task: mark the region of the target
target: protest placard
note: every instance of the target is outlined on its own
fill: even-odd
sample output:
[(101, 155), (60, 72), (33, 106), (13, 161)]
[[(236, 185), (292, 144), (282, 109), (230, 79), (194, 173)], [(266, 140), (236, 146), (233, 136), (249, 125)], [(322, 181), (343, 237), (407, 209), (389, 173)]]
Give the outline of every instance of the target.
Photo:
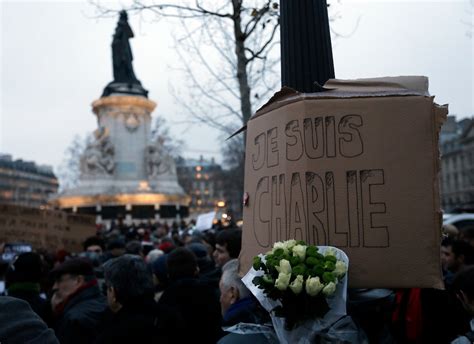
[(11, 205), (0, 204), (0, 242), (25, 242), (30, 244), (35, 248), (43, 248), (51, 250), (65, 249), (72, 252), (80, 252), (82, 249), (82, 243), (87, 237), (95, 235), (96, 230), (94, 217), (90, 216), (68, 214), (62, 211), (37, 209)]
[(439, 249), (441, 236), (441, 213), (439, 201), (438, 178), (439, 163), (438, 140), (439, 130), (448, 110), (436, 105), (427, 93), (427, 78), (413, 77), (408, 79), (370, 80), (343, 82), (333, 81), (327, 84), (333, 90), (311, 94), (301, 94), (285, 88), (252, 117), (247, 126), (245, 177), (245, 190), (249, 197), (245, 207), (242, 251), (240, 257), (241, 273), (247, 273), (254, 256), (270, 250), (274, 242), (291, 239), (303, 240), (311, 244), (336, 246), (346, 252), (350, 259), (349, 286), (359, 288), (442, 287)]

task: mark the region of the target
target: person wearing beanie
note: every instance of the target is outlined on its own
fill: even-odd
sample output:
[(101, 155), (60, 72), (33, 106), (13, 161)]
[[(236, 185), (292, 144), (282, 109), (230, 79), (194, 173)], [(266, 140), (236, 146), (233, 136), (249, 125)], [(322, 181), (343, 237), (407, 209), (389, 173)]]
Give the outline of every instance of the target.
[(85, 343), (89, 343), (93, 340), (95, 333), (95, 329), (103, 313), (107, 308), (107, 304), (104, 296), (102, 296), (94, 272), (93, 267), (89, 261), (84, 259), (77, 258), (66, 261), (51, 272), (51, 276), (54, 281), (52, 292), (51, 304), (54, 315), (54, 320), (53, 322), (56, 335), (60, 342), (64, 344)]
[(153, 280), (155, 288), (155, 296), (154, 298), (157, 302), (168, 285), (169, 281), (168, 279), (167, 262), (167, 256), (168, 255), (164, 254), (151, 263), (151, 269), (153, 273)]
[(218, 292), (219, 285), (219, 281), (221, 276), (221, 272), (220, 268), (216, 268), (213, 259), (209, 255), (207, 248), (204, 244), (200, 243), (193, 242), (186, 246), (190, 250), (194, 253), (197, 258), (197, 261), (199, 269), (199, 276), (201, 280), (206, 282)]
[(19, 255), (12, 261), (7, 270), (5, 277), (5, 283), (8, 296), (9, 296), (21, 299), (27, 302), (36, 314), (38, 314), (47, 323), (50, 319), (51, 314), (48, 300), (40, 296), (41, 288), (40, 283), (43, 278), (43, 263), (39, 254), (32, 252), (26, 252)]
[(31, 308), (28, 303), (22, 300), (8, 296), (0, 296), (0, 342), (7, 344), (21, 344), (25, 343), (34, 344), (60, 344), (52, 331), (38, 316)]

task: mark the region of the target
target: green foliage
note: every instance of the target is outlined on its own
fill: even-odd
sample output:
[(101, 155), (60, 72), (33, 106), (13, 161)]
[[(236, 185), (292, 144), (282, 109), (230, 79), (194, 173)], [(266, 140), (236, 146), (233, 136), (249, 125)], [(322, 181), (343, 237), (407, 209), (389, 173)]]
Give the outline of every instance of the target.
[[(321, 283), (325, 286), (332, 282), (337, 284), (338, 280), (333, 272), (335, 269), (335, 265), (338, 260), (334, 255), (329, 255), (325, 256), (319, 252), (318, 247), (310, 244), (308, 247), (304, 241), (297, 241), (296, 244), (288, 242), (278, 243), (278, 248), (266, 255), (263, 259), (259, 257), (255, 257), (253, 261), (253, 266), (255, 270), (265, 272), (262, 276), (254, 277), (253, 282), (258, 288), (262, 289), (264, 294), (271, 299), (280, 301), (282, 305), (274, 309), (276, 316), (280, 316), (285, 318), (285, 326), (290, 329), (306, 320), (314, 318), (323, 317), (329, 309), (326, 298), (322, 292), (310, 295), (306, 291), (305, 284), (308, 278), (318, 277)], [(280, 261), (283, 259), (287, 260), (291, 266), (291, 274), (288, 285), (285, 290), (285, 284), (287, 280), (284, 275), (279, 277), (280, 272), (284, 274), (285, 272), (280, 269)], [(296, 245), (302, 245), (307, 246), (306, 250), (306, 258), (303, 260), (292, 251)], [(303, 288), (290, 288), (289, 285), (294, 282), (298, 275), (303, 276)]]

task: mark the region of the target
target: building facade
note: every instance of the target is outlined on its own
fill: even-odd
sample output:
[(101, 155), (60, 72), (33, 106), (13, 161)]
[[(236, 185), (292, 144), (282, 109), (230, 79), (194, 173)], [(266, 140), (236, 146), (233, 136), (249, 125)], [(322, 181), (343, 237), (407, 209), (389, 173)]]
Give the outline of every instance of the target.
[(443, 210), (446, 212), (469, 210), (474, 210), (474, 118), (466, 119), (456, 122), (455, 116), (448, 116), (448, 119), (441, 131), (440, 139), (441, 161), (441, 193)]
[(38, 165), (33, 162), (18, 160), (13, 160), (11, 155), (0, 154), (0, 203), (17, 205), (36, 208), (46, 206), (49, 197), (58, 191), (58, 180), (54, 174), (51, 166), (42, 165)]
[(190, 210), (190, 214), (203, 213), (214, 210), (217, 207), (221, 208), (225, 207), (226, 202), (224, 196), (224, 173), (222, 167), (213, 160), (205, 160), (201, 155), (200, 159), (190, 159), (178, 158), (176, 161), (178, 180), (186, 193), (191, 197)]

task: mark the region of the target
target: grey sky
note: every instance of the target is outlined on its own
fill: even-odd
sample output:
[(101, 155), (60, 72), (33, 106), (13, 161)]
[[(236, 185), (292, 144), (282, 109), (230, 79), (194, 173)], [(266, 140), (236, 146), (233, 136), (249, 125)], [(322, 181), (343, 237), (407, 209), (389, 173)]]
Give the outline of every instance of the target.
[[(96, 121), (89, 104), (99, 98), (104, 87), (112, 78), (110, 45), (117, 19), (91, 19), (94, 10), (84, 1), (0, 1), (0, 79), (0, 152), (11, 154), (15, 157), (57, 166), (63, 158), (64, 150), (76, 134), (83, 136), (96, 128)], [(427, 75), (430, 79), (430, 90), (439, 104), (450, 103), (450, 114), (456, 114), (459, 118), (472, 116), (474, 112), (473, 95), (473, 40), (467, 36), (472, 17), (469, 1), (368, 1), (344, 0), (337, 8), (341, 16), (332, 27), (339, 33), (350, 33), (358, 19), (360, 23), (353, 35), (333, 41), (336, 77), (347, 78), (405, 75)], [(162, 114), (173, 126), (172, 132), (186, 141), (185, 156), (214, 156), (220, 160), (219, 133), (204, 126), (180, 124), (185, 118), (181, 107), (175, 103), (169, 93), (169, 86), (184, 87), (187, 83), (169, 66), (177, 66), (170, 31), (178, 28), (165, 21), (151, 23), (132, 16), (130, 21), (136, 37), (131, 41), (136, 75), (150, 92), (148, 96), (159, 104), (154, 114)]]

